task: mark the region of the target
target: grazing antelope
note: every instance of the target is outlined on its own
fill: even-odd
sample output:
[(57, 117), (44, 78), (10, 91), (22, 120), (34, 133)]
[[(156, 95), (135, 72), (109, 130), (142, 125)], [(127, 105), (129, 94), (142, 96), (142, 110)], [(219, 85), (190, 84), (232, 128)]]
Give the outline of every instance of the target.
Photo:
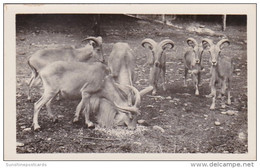
[(89, 119), (89, 111), (97, 112), (97, 121), (103, 124), (112, 125), (125, 123), (130, 129), (134, 128), (136, 123), (131, 121), (140, 113), (138, 107), (140, 103), (141, 96), (152, 90), (152, 87), (148, 87), (139, 92), (133, 86), (129, 86), (135, 94), (136, 99), (133, 106), (129, 106), (128, 103), (127, 97), (123, 96), (126, 94), (117, 85), (109, 74), (107, 66), (99, 62), (92, 62), (88, 63), (74, 62), (58, 61), (52, 63), (41, 70), (39, 75), (43, 83), (44, 92), (41, 98), (35, 103), (34, 108), (33, 124), (34, 130), (39, 129), (38, 118), (39, 113), (42, 107), (46, 104), (47, 111), (52, 121), (56, 121), (57, 119), (53, 114), (51, 108), (51, 102), (56, 95), (59, 94), (65, 99), (81, 99), (81, 100), (76, 109), (76, 114), (80, 114), (83, 109), (85, 116), (85, 124), (89, 127), (93, 127), (94, 125)]
[(108, 67), (110, 68), (111, 72), (112, 75), (116, 82), (120, 84), (120, 86), (122, 86), (125, 88), (121, 88), (126, 91), (129, 98), (129, 105), (132, 104), (132, 100), (131, 102), (133, 96), (132, 92), (130, 88), (125, 86), (128, 85), (133, 86), (133, 83), (135, 74), (134, 70), (135, 68), (135, 63), (136, 59), (131, 48), (130, 47), (127, 43), (122, 43), (120, 42), (115, 44), (114, 43), (112, 51), (109, 57), (108, 58)]

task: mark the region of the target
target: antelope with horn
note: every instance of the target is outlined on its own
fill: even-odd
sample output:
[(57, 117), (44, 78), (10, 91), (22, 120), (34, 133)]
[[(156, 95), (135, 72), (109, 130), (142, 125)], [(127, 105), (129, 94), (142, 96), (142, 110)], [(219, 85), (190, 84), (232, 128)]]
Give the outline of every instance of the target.
[(41, 109), (45, 104), (46, 106), (47, 112), (52, 121), (57, 121), (57, 117), (52, 113), (51, 106), (51, 102), (56, 95), (59, 94), (65, 99), (81, 99), (80, 103), (77, 105), (75, 117), (83, 110), (85, 115), (85, 123), (89, 128), (94, 126), (93, 122), (89, 120), (89, 114), (91, 109), (96, 115), (97, 121), (103, 126), (112, 126), (122, 124), (126, 124), (131, 129), (135, 128), (136, 124), (135, 116), (139, 115), (139, 108), (141, 96), (154, 89), (150, 86), (139, 92), (133, 86), (129, 86), (135, 94), (136, 99), (133, 106), (129, 106), (126, 94), (118, 87), (113, 78), (109, 75), (109, 71), (107, 66), (99, 62), (93, 62), (87, 63), (75, 62), (57, 61), (48, 65), (40, 71), (39, 76), (43, 82), (44, 92), (42, 96), (34, 105), (34, 109), (33, 124), (34, 130), (40, 129), (38, 122), (38, 116)]
[(171, 50), (174, 46), (174, 42), (172, 40), (168, 39), (162, 40), (162, 41), (158, 43), (153, 40), (154, 39), (146, 38), (141, 43), (142, 46), (151, 50), (152, 54), (152, 56), (148, 57), (147, 64), (149, 64), (150, 68), (150, 77), (149, 75), (150, 85), (154, 87), (152, 94), (155, 95), (157, 91), (158, 82), (161, 75), (162, 81), (163, 90), (166, 91), (166, 81), (165, 77), (166, 69), (166, 57), (165, 53), (164, 53), (167, 48)]
[(221, 52), (225, 46), (229, 46), (231, 42), (227, 39), (223, 39), (218, 42), (215, 45), (212, 40), (206, 38), (202, 40), (202, 43), (204, 50), (208, 51), (210, 56), (211, 70), (211, 78), (210, 82), (211, 92), (209, 96), (207, 97), (212, 97), (212, 103), (210, 107), (211, 110), (215, 109), (216, 94), (217, 88), (217, 84), (220, 84), (221, 88), (221, 97), (223, 105), (224, 106), (225, 106), (224, 99), (227, 89), (227, 104), (231, 104), (231, 98), (230, 94), (231, 86), (231, 79), (234, 67), (232, 58), (223, 56)]
[(201, 64), (202, 61), (203, 47), (197, 43), (197, 41), (193, 38), (189, 38), (187, 39), (187, 43), (191, 48), (187, 51), (185, 53), (183, 59), (184, 64), (185, 68), (184, 79), (184, 87), (187, 87), (187, 85), (186, 81), (188, 72), (191, 72), (192, 79), (195, 86), (195, 95), (199, 95), (199, 91), (198, 87), (200, 82), (201, 76), (201, 72), (203, 68)]
[(129, 105), (132, 104), (132, 99), (133, 97), (132, 90), (128, 87), (125, 86), (128, 85), (133, 86), (133, 85), (135, 74), (134, 69), (135, 71), (135, 66), (136, 58), (134, 55), (133, 51), (127, 43), (118, 42), (113, 45), (113, 48), (111, 53), (108, 58), (108, 66), (111, 72), (111, 74), (117, 83), (122, 87), (125, 87), (121, 89), (125, 91), (126, 91), (129, 98)]
[(84, 41), (88, 41), (87, 45), (84, 47), (75, 49), (74, 47), (67, 47), (50, 49), (44, 49), (36, 51), (33, 55), (31, 55), (28, 61), (28, 64), (32, 72), (31, 78), (30, 78), (28, 86), (28, 100), (31, 100), (31, 88), (34, 84), (37, 79), (39, 79), (38, 76), (39, 72), (46, 66), (56, 61), (80, 62), (98, 61), (103, 62), (104, 62), (103, 52), (102, 45), (102, 37), (98, 36), (100, 37), (88, 37), (82, 40), (82, 42)]

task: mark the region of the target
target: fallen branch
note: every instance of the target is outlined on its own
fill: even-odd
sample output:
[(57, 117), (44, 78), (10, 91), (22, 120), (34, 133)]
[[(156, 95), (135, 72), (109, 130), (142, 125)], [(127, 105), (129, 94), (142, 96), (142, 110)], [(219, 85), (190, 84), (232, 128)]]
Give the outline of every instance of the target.
[(158, 96), (147, 95), (148, 97), (161, 99), (164, 100), (165, 98), (166, 97)]
[(83, 137), (81, 138), (93, 140), (97, 140), (110, 141), (120, 141), (122, 140), (116, 139), (109, 139), (101, 138), (87, 137)]

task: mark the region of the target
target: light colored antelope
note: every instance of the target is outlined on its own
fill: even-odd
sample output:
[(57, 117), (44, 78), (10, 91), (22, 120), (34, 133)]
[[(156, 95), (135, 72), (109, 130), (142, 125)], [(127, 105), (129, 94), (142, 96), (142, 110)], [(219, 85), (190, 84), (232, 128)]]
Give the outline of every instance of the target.
[(184, 87), (187, 87), (187, 85), (186, 81), (188, 72), (191, 72), (193, 82), (195, 86), (195, 95), (199, 95), (199, 89), (198, 89), (201, 77), (201, 72), (203, 68), (202, 67), (201, 63), (202, 61), (203, 47), (197, 43), (197, 41), (193, 38), (189, 38), (187, 39), (187, 43), (191, 48), (187, 51), (185, 53), (183, 59), (184, 64), (185, 68), (184, 77)]
[(29, 81), (28, 94), (28, 100), (31, 100), (31, 94), (30, 89), (34, 84), (37, 79), (39, 72), (46, 66), (53, 62), (57, 61), (61, 61), (76, 62), (74, 61), (82, 62), (95, 61), (99, 61), (103, 62), (104, 60), (103, 55), (102, 42), (102, 38), (100, 37), (89, 37), (82, 40), (83, 41), (89, 41), (89, 42), (85, 47), (76, 49), (73, 47), (68, 47), (49, 49), (45, 49), (39, 50), (29, 57), (28, 64), (32, 71), (32, 73), (31, 77)]
[(217, 84), (220, 84), (221, 88), (221, 91), (222, 103), (224, 103), (224, 96), (227, 89), (227, 104), (231, 104), (230, 94), (231, 86), (231, 79), (233, 71), (233, 63), (232, 58), (221, 55), (221, 52), (224, 47), (229, 45), (230, 43), (228, 39), (223, 39), (218, 42), (218, 43), (214, 44), (212, 40), (206, 38), (202, 40), (202, 42), (204, 49), (208, 51), (210, 55), (211, 71), (211, 78), (210, 82), (211, 92), (209, 96), (212, 97), (212, 103), (210, 107), (211, 110), (215, 109), (216, 94), (217, 88)]
[[(119, 42), (113, 45), (112, 51), (108, 59), (108, 66), (110, 70), (112, 78), (116, 81), (116, 85), (121, 91), (121, 97), (128, 101), (128, 106), (137, 106), (137, 100), (141, 99), (137, 97), (138, 91), (133, 87), (134, 73), (135, 61), (135, 57), (132, 50), (128, 44)], [(123, 110), (123, 113), (118, 113), (119, 109), (114, 107), (112, 103), (103, 98), (99, 99), (97, 96), (93, 96), (88, 99), (82, 99), (85, 105), (84, 113), (90, 113), (87, 111), (92, 111), (98, 115), (97, 120), (98, 124), (103, 127), (111, 127), (121, 125), (126, 125), (130, 129), (136, 129), (137, 117), (139, 115), (134, 115), (131, 113), (127, 112), (127, 110)], [(139, 92), (142, 97), (147, 91), (152, 90), (151, 86)], [(78, 121), (79, 114), (75, 114), (74, 122)], [(84, 95), (81, 97), (85, 97)], [(123, 106), (127, 107), (126, 105)]]
[[(112, 125), (116, 123), (118, 124), (127, 123), (131, 129), (133, 127), (131, 122), (133, 117), (139, 113), (140, 96), (152, 90), (152, 87), (148, 87), (139, 93), (133, 86), (128, 86), (133, 89), (136, 99), (134, 106), (129, 106), (127, 98), (124, 96), (124, 92), (120, 89), (109, 74), (108, 68), (104, 64), (97, 62), (87, 63), (58, 61), (50, 64), (40, 71), (39, 75), (43, 82), (44, 92), (41, 98), (35, 103), (34, 108), (33, 124), (34, 130), (39, 129), (38, 118), (39, 113), (42, 107), (45, 105), (48, 113), (53, 122), (58, 119), (53, 114), (50, 106), (53, 99), (58, 93), (65, 99), (81, 99), (81, 100), (76, 109), (76, 114), (80, 114), (80, 111), (84, 110), (85, 118), (85, 122), (88, 127), (93, 127), (94, 125), (89, 119), (89, 113), (91, 109), (95, 112), (98, 111), (97, 116), (99, 122), (107, 123), (109, 118), (109, 124), (113, 123)], [(126, 121), (127, 117), (130, 121)], [(102, 103), (99, 103), (100, 99)]]
[(155, 95), (157, 91), (158, 82), (161, 75), (163, 90), (166, 91), (166, 81), (165, 77), (166, 69), (166, 57), (165, 53), (164, 53), (167, 48), (171, 49), (174, 47), (174, 43), (172, 40), (168, 39), (162, 40), (162, 41), (158, 43), (153, 40), (154, 39), (146, 38), (141, 42), (142, 46), (151, 50), (152, 54), (152, 55), (148, 57), (147, 64), (149, 64), (150, 68), (150, 75), (149, 79), (150, 81), (150, 85), (154, 87), (152, 94)]
[(132, 104), (132, 99), (133, 95), (131, 89), (128, 87), (126, 87), (128, 85), (133, 86), (134, 79), (135, 73), (134, 71), (135, 67), (135, 63), (136, 59), (131, 48), (130, 47), (127, 43), (122, 43), (120, 42), (115, 44), (114, 43), (112, 51), (109, 57), (108, 58), (108, 67), (110, 68), (111, 72), (112, 75), (116, 82), (120, 84), (120, 86), (124, 86), (125, 88), (121, 88), (126, 91), (129, 98), (129, 105)]
[[(135, 87), (128, 85), (126, 86), (133, 90), (135, 100), (133, 104), (129, 105), (129, 97), (126, 95), (127, 91), (120, 89), (123, 87), (113, 81), (115, 80), (110, 75), (106, 77), (104, 87), (98, 92), (94, 94), (91, 94), (92, 90), (91, 86), (85, 85), (81, 88), (82, 98), (81, 103), (84, 108), (85, 120), (88, 118), (91, 111), (95, 113), (97, 117), (96, 118), (99, 125), (103, 127), (125, 126), (129, 129), (134, 130), (136, 127), (137, 121), (137, 117), (141, 114), (139, 109), (141, 101), (141, 97), (152, 90), (154, 88), (151, 86), (147, 87), (139, 92)], [(94, 123), (90, 122), (87, 125), (92, 127)], [(77, 114), (77, 110), (80, 108), (77, 108), (76, 112)], [(93, 99), (94, 96), (94, 101)]]

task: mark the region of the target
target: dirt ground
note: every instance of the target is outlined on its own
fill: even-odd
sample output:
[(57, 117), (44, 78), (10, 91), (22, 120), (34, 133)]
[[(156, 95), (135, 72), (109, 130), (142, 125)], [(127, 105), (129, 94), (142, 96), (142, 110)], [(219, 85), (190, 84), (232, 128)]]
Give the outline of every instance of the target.
[[(30, 55), (39, 49), (59, 46), (74, 45), (78, 47), (85, 45), (81, 43), (82, 39), (93, 34), (91, 17), (83, 15), (40, 15), (24, 16), (17, 16), (16, 52), (17, 74), (17, 114), (16, 131), (17, 142), (22, 143), (17, 146), (17, 153), (244, 153), (248, 153), (247, 100), (247, 31), (245, 25), (228, 25), (226, 32), (221, 32), (221, 24), (212, 22), (198, 22), (177, 20), (170, 26), (160, 24), (143, 20), (139, 20), (122, 16), (102, 16), (101, 32), (103, 39), (104, 52), (106, 57), (111, 53), (113, 43), (120, 41), (129, 43), (137, 57), (136, 68), (137, 79), (134, 85), (140, 90), (148, 85), (149, 66), (144, 67), (149, 51), (141, 46), (141, 41), (145, 38), (151, 38), (158, 42), (164, 39), (169, 38), (175, 42), (175, 49), (167, 51), (167, 92), (163, 91), (161, 85), (157, 94), (166, 99), (160, 99), (146, 96), (142, 99), (140, 120), (145, 120), (144, 124), (139, 124), (136, 130), (132, 131), (122, 128), (107, 129), (98, 127), (94, 129), (87, 129), (84, 124), (83, 116), (78, 124), (72, 124), (75, 108), (80, 101), (54, 100), (52, 107), (59, 119), (58, 123), (52, 123), (47, 116), (46, 108), (43, 108), (39, 116), (40, 131), (34, 132), (31, 128), (34, 104), (41, 96), (38, 87), (33, 88), (33, 102), (27, 101), (27, 83), (31, 74), (27, 61)], [(209, 81), (210, 77), (210, 66), (207, 53), (203, 57), (203, 63), (205, 70), (202, 74), (202, 85), (200, 89), (200, 96), (194, 96), (194, 88), (190, 80), (187, 88), (183, 87), (184, 66), (182, 60), (183, 54), (187, 46), (186, 39), (191, 36), (199, 41), (205, 37), (218, 41), (222, 38), (218, 35), (208, 36), (204, 34), (190, 32), (185, 28), (193, 25), (203, 25), (217, 33), (224, 33), (230, 41), (231, 45), (223, 50), (223, 54), (234, 58), (235, 66), (232, 83), (232, 103), (222, 110), (219, 99), (215, 110), (210, 110), (211, 99), (205, 96), (210, 93)], [(228, 116), (227, 111), (235, 112)]]

